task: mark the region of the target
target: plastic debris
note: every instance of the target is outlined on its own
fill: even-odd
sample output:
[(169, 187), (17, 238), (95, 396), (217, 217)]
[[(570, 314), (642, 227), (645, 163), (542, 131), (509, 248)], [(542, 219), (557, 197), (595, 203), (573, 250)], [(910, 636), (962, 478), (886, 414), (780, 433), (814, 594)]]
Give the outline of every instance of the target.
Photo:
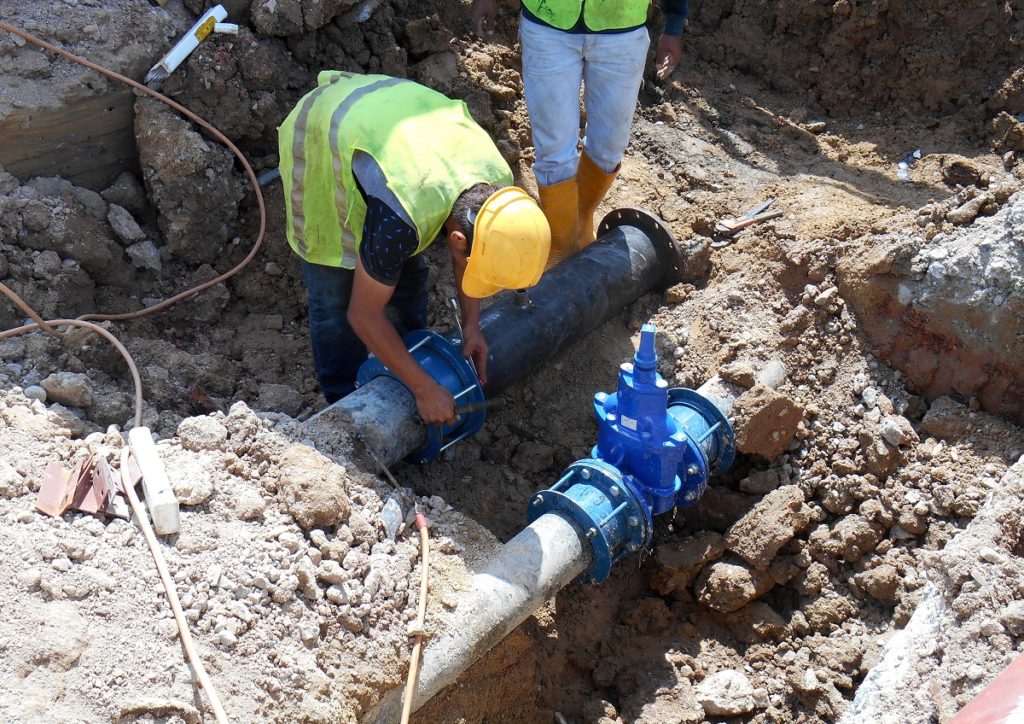
[(922, 152), (920, 149), (916, 149), (903, 157), (897, 164), (897, 176), (901, 181), (910, 182), (909, 171), (910, 166), (914, 164), (914, 162), (922, 157)]

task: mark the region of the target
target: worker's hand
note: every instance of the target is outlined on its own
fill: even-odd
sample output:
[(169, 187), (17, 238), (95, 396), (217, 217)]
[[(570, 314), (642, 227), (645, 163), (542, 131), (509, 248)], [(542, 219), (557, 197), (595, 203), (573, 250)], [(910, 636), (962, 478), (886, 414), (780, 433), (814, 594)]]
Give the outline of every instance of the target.
[(494, 31), (497, 12), (497, 5), (496, 0), (472, 0), (470, 14), (473, 24), (475, 34), (479, 37), (486, 38), (492, 35)]
[(655, 58), (656, 72), (658, 80), (663, 80), (667, 78), (677, 66), (682, 52), (682, 36), (675, 36), (662, 34), (660, 38)]
[(422, 421), (427, 425), (454, 424), (456, 419), (454, 398), (448, 390), (432, 381), (422, 389), (415, 392), (417, 408)]
[(477, 374), (482, 385), (487, 384), (486, 370), (488, 355), (488, 346), (480, 328), (478, 324), (467, 326), (463, 331), (463, 355), (473, 360)]

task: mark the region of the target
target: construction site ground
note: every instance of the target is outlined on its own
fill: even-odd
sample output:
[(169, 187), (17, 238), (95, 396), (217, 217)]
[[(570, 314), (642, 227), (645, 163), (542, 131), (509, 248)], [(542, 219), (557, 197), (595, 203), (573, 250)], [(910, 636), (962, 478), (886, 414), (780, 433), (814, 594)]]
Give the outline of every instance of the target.
[[(374, 469), (360, 469), (337, 439), (313, 439), (301, 423), (324, 406), (313, 369), (300, 268), (284, 239), (281, 185), (266, 185), (267, 229), (263, 249), (239, 275), (163, 312), (108, 326), (138, 360), (150, 426), (182, 506), (181, 531), (162, 545), (200, 652), (233, 721), (358, 721), (407, 672), (419, 577), (418, 536), (410, 514), (397, 532), (380, 522), (387, 499), (418, 500), (432, 522), (428, 634), (457, 619), (459, 593), (491, 553), (525, 526), (528, 500), (595, 445), (592, 395), (613, 389), (646, 321), (658, 327), (659, 371), (672, 386), (697, 387), (716, 374), (749, 390), (735, 409), (739, 456), (696, 505), (660, 518), (651, 548), (618, 564), (607, 582), (566, 588), (412, 718), (426, 722), (720, 722), (947, 721), (1024, 649), (1024, 386), (1024, 85), (1022, 4), (884, 3), (725, 0), (694, 4), (679, 69), (662, 82), (648, 69), (623, 167), (598, 215), (626, 205), (651, 209), (694, 254), (688, 281), (645, 295), (512, 389), (479, 433), (427, 466), (396, 465), (399, 492)], [(212, 721), (189, 670), (149, 550), (132, 523), (73, 513), (51, 519), (33, 508), (47, 462), (116, 455), (132, 417), (132, 385), (121, 357), (100, 337), (77, 331), (59, 341), (38, 332), (0, 342), (0, 721)], [(242, 260), (258, 230), (255, 197), (233, 158), (191, 124), (160, 104), (0, 30), (0, 260), (0, 279), (47, 318), (133, 311), (222, 273)], [(239, 34), (210, 36), (163, 84), (162, 92), (204, 117), (240, 146), (258, 173), (276, 168), (276, 126), (323, 68), (406, 76), (465, 101), (531, 193), (533, 152), (521, 81), (515, 0), (501, 0), (497, 33), (486, 40), (471, 35), (466, 2), (224, 1)], [(138, 81), (208, 6), (204, 0), (0, 1), (0, 19)], [(868, 676), (926, 597), (932, 626), (898, 676)], [(445, 249), (431, 248), (431, 325), (446, 329), (454, 283)], [(783, 215), (725, 238), (714, 227), (770, 198)], [(787, 374), (776, 390), (755, 382), (760, 371), (781, 362)], [(0, 330), (23, 324), (24, 313), (4, 303)]]

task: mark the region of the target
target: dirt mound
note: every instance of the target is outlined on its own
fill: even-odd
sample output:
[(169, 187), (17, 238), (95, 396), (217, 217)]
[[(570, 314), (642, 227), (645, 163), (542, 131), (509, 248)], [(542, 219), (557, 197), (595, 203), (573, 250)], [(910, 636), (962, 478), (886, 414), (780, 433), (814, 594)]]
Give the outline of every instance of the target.
[[(481, 431), (429, 466), (396, 469), (403, 483), (426, 495), (441, 553), (428, 620), (457, 612), (454, 584), (489, 551), (493, 540), (462, 513), (507, 539), (523, 527), (528, 500), (595, 444), (592, 394), (614, 388), (618, 366), (632, 356), (642, 322), (658, 326), (659, 371), (673, 385), (695, 387), (717, 374), (747, 390), (734, 418), (743, 435), (738, 462), (693, 507), (659, 518), (652, 550), (622, 562), (601, 587), (569, 586), (421, 713), (423, 720), (533, 721), (559, 714), (571, 721), (694, 721), (727, 716), (762, 721), (834, 721), (846, 711), (892, 633), (907, 623), (936, 573), (963, 593), (949, 608), (970, 626), (925, 657), (955, 659), (992, 637), (1000, 656), (978, 658), (978, 668), (941, 672), (945, 711), (976, 693), (1022, 643), (1012, 527), (992, 544), (983, 567), (961, 546), (944, 562), (937, 554), (978, 516), (990, 491), (1016, 482), (1006, 470), (1024, 451), (1021, 429), (981, 411), (1012, 400), (1020, 319), (1019, 229), (1022, 75), (1015, 67), (1022, 20), (1008, 5), (917, 7), (902, 0), (888, 3), (729, 3), (694, 7), (682, 66), (667, 83), (646, 82), (627, 157), (602, 209), (638, 205), (658, 212), (681, 241), (706, 252), (707, 278), (642, 297), (560, 358), (512, 388)], [(145, 423), (160, 434), (183, 507), (183, 533), (165, 546), (202, 649), (233, 716), (258, 720), (350, 720), (400, 681), (408, 648), (405, 627), (417, 574), (408, 529), (392, 541), (375, 519), (391, 492), (353, 466), (337, 434), (307, 441), (309, 432), (281, 414), (255, 415), (238, 402), (304, 419), (322, 407), (312, 369), (299, 270), (283, 239), (281, 190), (269, 185), (267, 246), (241, 275), (159, 315), (111, 326), (138, 359), (146, 398)], [(104, 721), (120, 715), (198, 717), (194, 694), (145, 550), (130, 525), (73, 516), (53, 521), (31, 511), (32, 492), (47, 458), (65, 462), (118, 445), (133, 401), (121, 358), (93, 336), (75, 332), (60, 342), (38, 333), (0, 342), (0, 447), (0, 573), (17, 582), (7, 593), (0, 672), (17, 687), (0, 699), (0, 718), (33, 720), (46, 709)], [(107, 169), (94, 191), (48, 174), (0, 174), (0, 278), (48, 316), (137, 309), (227, 270), (243, 258), (255, 233), (254, 204), (235, 163), (193, 126), (146, 102), (139, 103), (136, 169)], [(518, 67), (514, 4), (503, 3), (494, 42), (471, 39), (462, 4), (387, 1), (361, 21), (346, 1), (225, 2), (240, 35), (210, 37), (164, 84), (165, 91), (222, 127), (264, 171), (277, 166), (275, 127), (322, 68), (406, 75), (465, 100), (529, 187), (532, 150)], [(111, 15), (110, 33), (67, 35), (75, 20), (121, 4), (12, 7), (0, 0), (0, 15), (141, 75), (208, 3), (196, 0)], [(5, 40), (0, 51), (9, 96), (65, 79), (65, 64)], [(445, 251), (431, 248), (431, 325), (448, 327), (445, 302), (454, 291)], [(770, 197), (783, 217), (724, 239), (714, 225)], [(999, 567), (997, 608), (979, 605), (990, 588), (964, 574)], [(759, 370), (781, 363), (787, 374), (774, 391), (756, 384)], [(906, 710), (907, 721), (927, 721), (934, 710), (924, 703)], [(21, 323), (20, 312), (0, 306), (0, 329)], [(110, 38), (138, 37), (140, 47), (115, 53)], [(152, 20), (158, 38), (138, 34), (132, 23)], [(46, 699), (58, 680), (66, 683), (61, 701)], [(99, 695), (74, 699), (99, 681)], [(91, 74), (70, 83), (85, 93)], [(138, 700), (144, 687), (162, 700)]]
[[(698, 57), (759, 77), (777, 88), (830, 115), (862, 116), (867, 108), (884, 115), (917, 115), (1006, 110), (1015, 115), (1024, 110), (1016, 82), (1009, 82), (1020, 53), (1020, 37), (1024, 19), (1010, 4), (987, 4), (968, 7), (946, 0), (924, 6), (905, 0), (880, 3), (860, 3), (847, 0), (806, 2), (791, 1), (767, 5), (749, 0), (700, 5), (694, 8), (686, 43), (692, 43)], [(993, 99), (993, 91), (1006, 81), (1008, 88)]]

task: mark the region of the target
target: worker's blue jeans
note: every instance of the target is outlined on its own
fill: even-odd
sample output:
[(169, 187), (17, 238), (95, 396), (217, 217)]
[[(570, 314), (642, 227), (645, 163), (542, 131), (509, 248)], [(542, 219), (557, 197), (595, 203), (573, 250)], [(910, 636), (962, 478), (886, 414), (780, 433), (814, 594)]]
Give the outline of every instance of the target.
[[(354, 278), (353, 270), (308, 263), (303, 261), (302, 268), (308, 294), (310, 336), (315, 366), (322, 392), (329, 405), (353, 390), (358, 369), (368, 357), (367, 348), (348, 323), (347, 316)], [(427, 327), (427, 314), (429, 269), (422, 255), (416, 254), (403, 267), (399, 282), (387, 306), (387, 313), (400, 335)]]

